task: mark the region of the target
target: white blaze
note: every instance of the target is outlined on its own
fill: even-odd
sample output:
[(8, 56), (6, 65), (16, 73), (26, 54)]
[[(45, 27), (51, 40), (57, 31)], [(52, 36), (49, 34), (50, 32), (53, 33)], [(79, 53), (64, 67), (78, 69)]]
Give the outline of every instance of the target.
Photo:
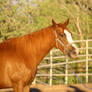
[(77, 49), (76, 45), (75, 45), (73, 40), (72, 37), (71, 33), (66, 30), (64, 30), (64, 32), (67, 38), (69, 44), (73, 44), (71, 45), (73, 46)]

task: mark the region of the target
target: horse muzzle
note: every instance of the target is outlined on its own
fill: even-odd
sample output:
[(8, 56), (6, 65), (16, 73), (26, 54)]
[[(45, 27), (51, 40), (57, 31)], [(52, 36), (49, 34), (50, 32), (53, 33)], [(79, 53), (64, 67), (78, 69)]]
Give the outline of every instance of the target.
[(78, 55), (78, 50), (76, 49), (70, 49), (72, 50), (68, 50), (68, 56), (73, 59), (75, 59)]

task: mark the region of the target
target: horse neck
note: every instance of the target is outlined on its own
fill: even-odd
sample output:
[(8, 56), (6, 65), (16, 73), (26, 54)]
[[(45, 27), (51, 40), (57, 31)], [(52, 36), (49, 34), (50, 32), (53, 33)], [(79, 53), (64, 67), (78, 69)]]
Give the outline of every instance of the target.
[(47, 54), (55, 45), (56, 40), (55, 42), (55, 36), (54, 31), (52, 27), (48, 27), (48, 28), (43, 29), (37, 32), (35, 32), (31, 35), (33, 35), (33, 39), (32, 38), (31, 43), (32, 41), (33, 40), (32, 48), (34, 51), (33, 50), (34, 53), (34, 57), (36, 61), (37, 66), (41, 61)]

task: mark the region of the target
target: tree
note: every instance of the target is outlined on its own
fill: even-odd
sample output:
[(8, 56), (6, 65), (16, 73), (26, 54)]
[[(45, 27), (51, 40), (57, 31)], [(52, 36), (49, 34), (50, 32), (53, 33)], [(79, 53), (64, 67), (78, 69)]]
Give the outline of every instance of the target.
[(31, 5), (29, 8), (29, 3), (28, 1), (25, 5), (25, 1), (24, 3), (23, 0), (20, 0), (16, 2), (15, 3), (10, 0), (6, 1), (8, 0), (2, 0), (0, 10), (0, 32), (1, 36), (0, 37), (1, 37), (1, 41), (5, 40), (6, 39), (12, 38), (14, 37), (23, 35), (28, 33), (32, 30), (29, 29), (31, 29), (30, 22), (31, 24), (31, 20), (32, 18), (30, 16), (29, 12)]

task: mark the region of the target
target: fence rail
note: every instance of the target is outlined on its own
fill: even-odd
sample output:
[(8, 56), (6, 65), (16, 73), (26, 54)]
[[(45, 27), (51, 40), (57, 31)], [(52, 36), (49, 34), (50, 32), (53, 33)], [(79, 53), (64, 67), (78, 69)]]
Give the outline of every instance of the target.
[[(85, 82), (88, 83), (89, 81), (89, 76), (92, 76), (92, 72), (89, 72), (89, 64), (90, 66), (89, 62), (90, 63), (92, 64), (92, 41), (91, 39), (89, 40), (78, 40), (74, 42), (74, 43), (78, 45), (78, 46), (79, 50), (83, 50), (83, 53), (78, 55), (78, 59), (79, 58), (81, 59), (70, 60), (72, 59), (66, 59), (65, 61), (65, 56), (63, 54), (58, 56), (59, 55), (55, 55), (55, 57), (53, 54), (57, 53), (55, 52), (59, 53), (61, 52), (57, 49), (55, 49), (51, 50), (47, 58), (46, 56), (43, 61), (47, 60), (49, 63), (45, 63), (45, 64), (42, 62), (38, 67), (38, 72), (37, 74), (34, 82), (35, 84), (39, 82), (36, 81), (39, 81), (41, 83), (46, 84), (46, 83), (51, 86), (52, 84), (53, 86), (53, 77), (55, 77), (59, 76), (59, 77), (63, 76), (65, 79), (64, 84), (68, 84), (68, 77), (71, 76), (75, 76), (71, 73), (68, 72), (71, 71), (67, 69), (69, 69), (66, 63), (69, 62), (67, 63), (74, 64), (79, 64), (84, 63), (85, 65), (85, 70), (84, 68), (85, 72), (84, 73), (78, 72), (77, 75), (80, 76), (85, 76)], [(54, 69), (57, 69), (54, 67), (61, 66), (63, 67), (64, 64), (64, 68), (65, 72), (60, 71), (56, 70)], [(41, 79), (37, 77), (50, 77), (48, 78), (49, 82), (46, 82), (45, 80), (45, 83), (43, 78), (43, 81), (39, 80)], [(80, 48), (79, 47), (80, 47), (80, 43), (84, 43), (84, 47)], [(45, 71), (49, 71), (49, 73), (45, 72), (46, 73), (40, 72), (44, 70), (45, 68)], [(57, 63), (55, 59), (60, 59)], [(89, 52), (90, 49), (90, 54)], [(55, 73), (54, 70), (56, 71)], [(74, 70), (76, 70), (75, 68)], [(60, 82), (60, 79), (59, 80)]]

